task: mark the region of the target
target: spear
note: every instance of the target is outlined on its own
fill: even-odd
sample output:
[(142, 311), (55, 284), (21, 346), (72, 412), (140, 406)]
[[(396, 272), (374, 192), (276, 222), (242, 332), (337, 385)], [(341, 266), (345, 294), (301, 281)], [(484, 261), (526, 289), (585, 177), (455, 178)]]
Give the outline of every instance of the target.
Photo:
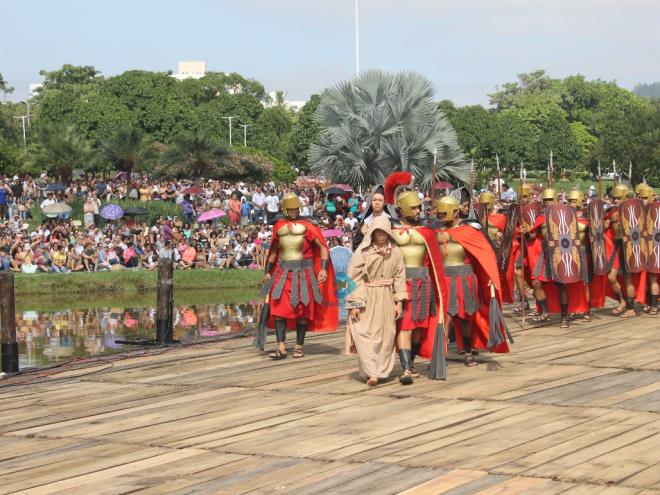
[(432, 187), (431, 196), (434, 201), (436, 197), (435, 194), (436, 173), (437, 161), (437, 147), (438, 146), (434, 147), (433, 157), (432, 170)]
[[(617, 176), (616, 166), (616, 162), (613, 158), (613, 172), (614, 180), (616, 180)], [(619, 185), (621, 182), (621, 180), (619, 176)]]
[(501, 176), (499, 158), (497, 154), (496, 155), (497, 178), (497, 183), (498, 201), (501, 205)]
[[(525, 251), (524, 234), (522, 226), (522, 196), (519, 199), (519, 226), (520, 242), (521, 256), (524, 264)], [(525, 305), (527, 301), (525, 285), (523, 279), (523, 286), (521, 289), (521, 308), (522, 326), (524, 329), (525, 321)], [(520, 169), (520, 175), (521, 193), (524, 189), (526, 177), (526, 171), (523, 167), (523, 163), (521, 160)]]
[(633, 183), (632, 168), (632, 161), (629, 161), (629, 181), (631, 188), (633, 187)]
[(472, 157), (471, 164), (470, 174), (469, 181), (469, 192), (471, 198), (474, 187), (474, 160)]
[(553, 161), (553, 153), (551, 149), (550, 154), (550, 159), (548, 171), (548, 176), (549, 188), (552, 189), (553, 185), (553, 174), (554, 170)]
[(598, 162), (598, 194), (600, 199), (602, 199), (603, 192), (602, 187), (602, 181), (601, 168), (600, 159)]

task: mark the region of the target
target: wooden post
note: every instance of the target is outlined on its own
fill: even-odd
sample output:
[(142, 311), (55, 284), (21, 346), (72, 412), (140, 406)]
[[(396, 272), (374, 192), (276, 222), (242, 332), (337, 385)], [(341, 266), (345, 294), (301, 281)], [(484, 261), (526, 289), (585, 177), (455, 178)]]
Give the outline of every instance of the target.
[(0, 335), (1, 371), (8, 373), (17, 373), (19, 370), (19, 354), (16, 336), (15, 302), (14, 285), (14, 276), (13, 272), (8, 271), (0, 273)]
[(156, 338), (157, 344), (171, 344), (173, 340), (173, 263), (172, 259), (165, 258), (159, 260), (157, 290), (157, 302), (156, 325), (157, 334)]

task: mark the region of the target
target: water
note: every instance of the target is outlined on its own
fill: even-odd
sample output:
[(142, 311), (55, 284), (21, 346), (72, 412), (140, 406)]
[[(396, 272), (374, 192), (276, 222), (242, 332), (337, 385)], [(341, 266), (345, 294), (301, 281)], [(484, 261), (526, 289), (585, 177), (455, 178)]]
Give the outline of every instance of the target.
[[(40, 367), (65, 362), (73, 359), (124, 351), (136, 346), (116, 344), (115, 340), (153, 339), (155, 335), (155, 323), (156, 303), (154, 294), (142, 296), (70, 298), (59, 300), (30, 298), (24, 301), (17, 300), (16, 317), (17, 338), (19, 342), (20, 367)], [(174, 322), (174, 338), (184, 343), (202, 339), (210, 339), (238, 335), (255, 324), (263, 305), (255, 291), (222, 290), (213, 292), (177, 291), (175, 295)]]

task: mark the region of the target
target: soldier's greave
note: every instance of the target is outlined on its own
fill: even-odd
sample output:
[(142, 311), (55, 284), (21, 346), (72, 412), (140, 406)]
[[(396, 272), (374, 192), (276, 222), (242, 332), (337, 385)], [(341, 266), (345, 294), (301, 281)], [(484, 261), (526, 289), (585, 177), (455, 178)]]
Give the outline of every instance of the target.
[(652, 294), (651, 297), (651, 306), (653, 307), (657, 307), (658, 305), (658, 295)]
[(561, 315), (562, 318), (566, 318), (568, 315), (568, 303), (560, 303), (560, 307)]
[(401, 366), (404, 370), (411, 370), (412, 366), (412, 357), (411, 359), (412, 351), (409, 349), (399, 349), (399, 355)]
[(547, 300), (545, 299), (541, 299), (543, 300), (538, 300), (537, 302), (541, 309), (542, 314), (543, 313), (547, 313), (548, 312), (547, 305)]
[(303, 321), (296, 321), (296, 344), (303, 347), (308, 325), (307, 321), (301, 322)]
[(632, 297), (626, 297), (626, 305), (627, 309), (634, 309), (634, 298)]
[(472, 350), (471, 337), (466, 336), (462, 336), (463, 344), (464, 351), (466, 355), (471, 354)]
[(418, 342), (412, 342), (411, 349), (411, 364), (413, 364), (416, 356), (418, 354), (420, 346), (420, 343)]
[(274, 322), (276, 337), (278, 343), (282, 343), (286, 341), (286, 320), (284, 319), (276, 318)]

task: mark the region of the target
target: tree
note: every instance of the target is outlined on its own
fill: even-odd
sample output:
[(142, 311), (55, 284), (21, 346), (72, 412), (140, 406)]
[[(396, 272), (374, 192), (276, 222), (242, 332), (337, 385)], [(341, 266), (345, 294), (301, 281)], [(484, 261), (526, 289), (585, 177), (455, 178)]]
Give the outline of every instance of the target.
[(318, 141), (321, 128), (315, 117), (321, 98), (319, 95), (312, 95), (309, 101), (303, 106), (298, 115), (298, 119), (293, 128), (290, 138), (290, 146), (288, 154), (288, 160), (292, 165), (305, 173), (309, 172), (310, 168), (309, 161), (309, 151), (311, 143)]
[(201, 131), (195, 131), (182, 134), (175, 139), (164, 154), (165, 171), (176, 177), (191, 177), (196, 178), (201, 177), (220, 178), (226, 170), (225, 166), (229, 163), (230, 154), (220, 141), (207, 132)]
[(13, 92), (14, 88), (8, 85), (7, 81), (3, 78), (2, 74), (0, 72), (0, 91), (4, 94), (8, 94)]
[(403, 72), (395, 74), (378, 71), (366, 71), (351, 81), (343, 82), (323, 93), (317, 116), (322, 129), (318, 142), (311, 145), (310, 160), (314, 172), (321, 174), (334, 181), (350, 183), (354, 186), (366, 186), (382, 182), (391, 171), (406, 170), (412, 172), (422, 187), (430, 187), (432, 166), (434, 150), (438, 153), (439, 175), (443, 177), (456, 177), (466, 181), (468, 171), (463, 153), (459, 149), (455, 131), (433, 102), (433, 88), (430, 82), (420, 74)]
[(52, 71), (40, 70), (39, 74), (44, 77), (43, 86), (44, 89), (59, 88), (65, 85), (76, 85), (89, 83), (94, 81), (100, 73), (92, 66), (76, 66), (69, 64), (64, 64), (61, 69)]
[(137, 168), (143, 170), (156, 158), (157, 154), (149, 138), (140, 128), (134, 127), (128, 128), (120, 128), (103, 143), (101, 149), (101, 155), (104, 160), (114, 165), (127, 173), (128, 180), (130, 180), (133, 170)]
[(81, 168), (88, 169), (93, 161), (94, 153), (85, 137), (72, 125), (52, 125), (48, 126), (40, 126), (35, 141), (30, 147), (28, 155), (28, 164), (37, 169), (45, 169), (53, 175), (57, 176), (63, 181), (68, 181), (72, 174), (73, 169)]

